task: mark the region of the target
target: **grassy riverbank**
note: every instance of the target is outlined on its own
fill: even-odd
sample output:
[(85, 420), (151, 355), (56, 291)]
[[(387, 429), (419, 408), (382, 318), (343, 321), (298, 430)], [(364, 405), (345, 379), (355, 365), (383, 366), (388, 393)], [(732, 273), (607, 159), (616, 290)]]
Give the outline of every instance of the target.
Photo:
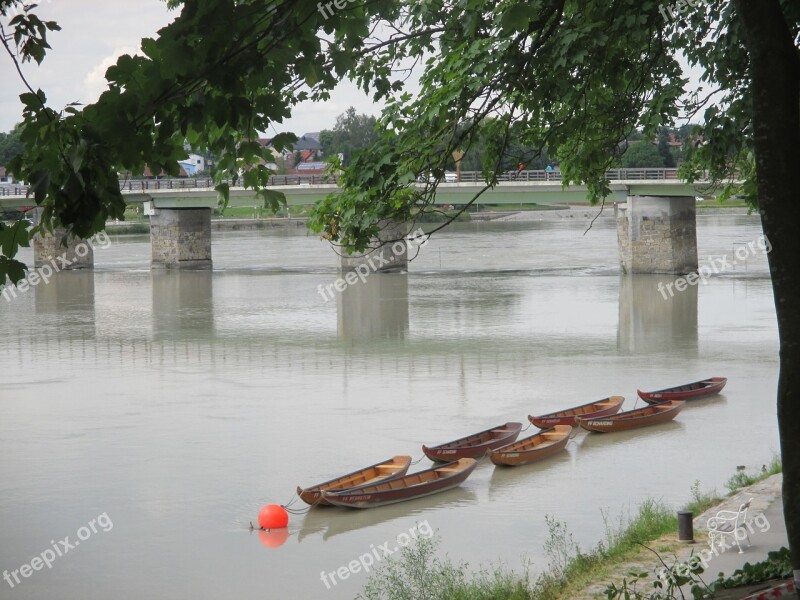
[[(414, 545), (403, 550), (399, 559), (390, 559), (372, 575), (359, 598), (366, 600), (415, 600), (422, 598), (433, 600), (564, 600), (578, 597), (589, 586), (608, 582), (619, 566), (653, 557), (652, 551), (667, 555), (680, 546), (676, 538), (677, 517), (674, 511), (659, 501), (647, 500), (641, 504), (632, 516), (621, 515), (612, 522), (609, 513), (601, 511), (606, 527), (605, 538), (589, 551), (582, 551), (569, 532), (566, 524), (545, 516), (549, 531), (544, 547), (548, 562), (547, 568), (533, 580), (526, 568), (521, 574), (502, 565), (474, 572), (467, 563), (457, 563), (439, 556), (437, 539), (421, 539)], [(726, 484), (731, 494), (782, 471), (780, 460), (776, 456), (763, 472), (756, 474), (736, 473)], [(697, 515), (719, 504), (722, 499), (716, 492), (701, 492), (697, 481), (691, 491), (691, 500), (685, 508)]]

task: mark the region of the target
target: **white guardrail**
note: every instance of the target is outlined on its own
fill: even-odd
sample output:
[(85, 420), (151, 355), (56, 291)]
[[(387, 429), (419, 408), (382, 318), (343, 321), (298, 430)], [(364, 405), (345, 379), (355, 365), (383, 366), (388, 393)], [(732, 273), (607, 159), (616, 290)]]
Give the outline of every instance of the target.
[[(130, 179), (120, 180), (120, 189), (124, 192), (132, 193), (162, 190), (171, 190), (212, 189), (218, 184), (211, 178), (171, 178), (169, 179)], [(655, 181), (659, 180), (672, 181), (679, 181), (677, 169), (615, 169), (607, 172), (607, 178), (611, 181)], [(499, 182), (561, 182), (561, 171), (529, 170), (518, 171), (514, 170), (498, 174)], [(270, 177), (269, 187), (324, 184), (334, 184), (338, 182), (338, 176), (320, 175), (277, 175)], [(0, 196), (26, 196), (29, 190), (28, 186), (9, 184), (0, 184)], [(466, 171), (461, 173), (460, 183), (483, 183), (482, 174), (478, 171)]]

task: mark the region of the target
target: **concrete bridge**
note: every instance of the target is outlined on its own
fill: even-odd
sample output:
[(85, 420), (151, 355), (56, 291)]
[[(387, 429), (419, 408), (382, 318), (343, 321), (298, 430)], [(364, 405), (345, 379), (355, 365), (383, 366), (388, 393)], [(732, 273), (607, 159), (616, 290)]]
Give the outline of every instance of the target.
[[(707, 182), (688, 184), (680, 180), (676, 169), (620, 169), (607, 172), (612, 194), (607, 201), (613, 202), (616, 211), (621, 265), (625, 272), (686, 274), (698, 268), (695, 213), (696, 196), (709, 194)], [(144, 204), (151, 219), (152, 267), (208, 269), (212, 266), (211, 237), (211, 211), (220, 205), (213, 179), (168, 179), (163, 180), (120, 180), (120, 187), (128, 204)], [(481, 204), (508, 205), (586, 202), (588, 190), (584, 185), (563, 187), (559, 171), (517, 171), (502, 174), (498, 185), (483, 192), (479, 200)], [(336, 178), (317, 175), (289, 175), (272, 177), (269, 185), (285, 194), (289, 206), (311, 205), (338, 189)], [(436, 187), (436, 205), (462, 205), (467, 203), (486, 187), (478, 172), (463, 172), (458, 183), (441, 183)], [(0, 186), (0, 209), (28, 209), (31, 205), (27, 187)], [(408, 267), (405, 243), (377, 250), (390, 266), (386, 270), (403, 270)], [(36, 266), (40, 266), (64, 252), (53, 239), (35, 240), (34, 251)], [(229, 206), (253, 206), (260, 203), (251, 189), (231, 188)], [(76, 257), (73, 250), (81, 240), (70, 240), (67, 252), (74, 268), (91, 268), (92, 256)], [(386, 224), (382, 241), (400, 239), (408, 233), (401, 224)], [(376, 254), (343, 258), (341, 265), (344, 270), (356, 269)], [(56, 238), (60, 239), (64, 232), (56, 232)], [(426, 183), (417, 183), (421, 190)]]

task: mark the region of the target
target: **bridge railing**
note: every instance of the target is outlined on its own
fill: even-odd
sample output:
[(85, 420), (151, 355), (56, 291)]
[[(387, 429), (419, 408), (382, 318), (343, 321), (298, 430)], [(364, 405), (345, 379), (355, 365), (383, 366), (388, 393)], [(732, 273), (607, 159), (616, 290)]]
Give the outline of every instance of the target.
[[(130, 193), (165, 190), (211, 190), (217, 185), (212, 178), (179, 178), (177, 179), (145, 179), (139, 180), (125, 179), (119, 181), (121, 191)], [(662, 180), (669, 181), (679, 181), (678, 169), (615, 169), (607, 172), (607, 176), (610, 181)], [(548, 171), (544, 170), (512, 170), (498, 174), (499, 182), (560, 182), (563, 176), (559, 170)], [(308, 175), (295, 174), (270, 176), (269, 185), (274, 187), (287, 186), (333, 184), (338, 183), (338, 176), (312, 174)], [(27, 186), (11, 185), (0, 185), (0, 196), (26, 196), (29, 191)], [(462, 171), (460, 183), (482, 183), (482, 173), (478, 171)]]
[(28, 191), (28, 186), (12, 186), (0, 185), (0, 196), (25, 196)]

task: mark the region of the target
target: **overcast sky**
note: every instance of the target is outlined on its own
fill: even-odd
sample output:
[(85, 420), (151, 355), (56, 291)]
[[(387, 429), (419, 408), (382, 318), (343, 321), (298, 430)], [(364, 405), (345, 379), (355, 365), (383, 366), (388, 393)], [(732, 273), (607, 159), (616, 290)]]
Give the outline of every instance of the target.
[[(47, 94), (50, 106), (59, 109), (74, 101), (92, 103), (105, 88), (104, 72), (122, 54), (138, 51), (142, 37), (154, 37), (159, 29), (170, 22), (177, 13), (168, 11), (162, 0), (61, 0), (39, 0), (38, 15), (45, 20), (56, 20), (63, 29), (49, 36), (52, 48), (41, 67), (26, 65), (25, 74), (35, 89), (40, 88)], [(271, 137), (275, 132), (292, 131), (298, 134), (332, 128), (336, 118), (350, 106), (355, 106), (359, 113), (378, 115), (381, 110), (367, 96), (357, 90), (353, 84), (345, 81), (334, 93), (330, 101), (321, 104), (305, 103), (296, 107), (292, 119), (282, 124), (275, 124), (275, 130), (266, 133)], [(0, 132), (8, 131), (22, 118), (19, 97), (25, 90), (8, 57), (4, 53), (0, 58)]]

